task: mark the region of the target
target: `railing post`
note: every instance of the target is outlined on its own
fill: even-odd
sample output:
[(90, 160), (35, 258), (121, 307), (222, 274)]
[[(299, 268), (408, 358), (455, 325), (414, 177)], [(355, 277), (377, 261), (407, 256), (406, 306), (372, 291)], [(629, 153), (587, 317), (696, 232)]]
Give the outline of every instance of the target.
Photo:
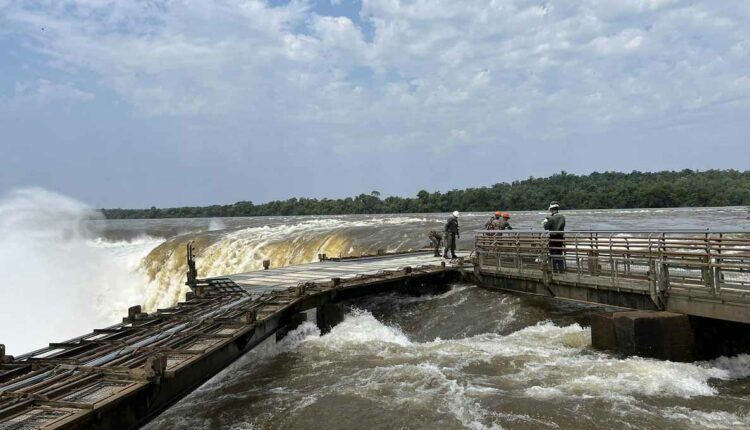
[(579, 234), (575, 233), (575, 247), (576, 265), (576, 269), (577, 277), (580, 281), (582, 274), (582, 260), (579, 249)]
[(188, 267), (186, 284), (190, 289), (195, 289), (197, 284), (197, 270), (196, 266), (194, 248), (193, 241), (189, 241), (186, 246), (187, 262)]
[[(555, 270), (554, 269), (554, 264), (556, 264), (552, 261), (551, 248), (551, 242), (549, 234), (547, 232), (546, 237), (542, 234), (540, 234), (540, 242), (545, 246), (541, 247), (544, 252), (542, 260), (543, 264), (542, 269), (544, 284), (548, 289), (548, 291), (554, 277)], [(554, 295), (550, 290), (550, 294), (554, 296)]]
[(520, 241), (519, 236), (516, 236), (514, 246), (515, 244), (515, 258), (516, 264), (518, 268), (519, 275), (523, 275), (523, 261), (520, 255)]
[(624, 275), (628, 277), (631, 273), (631, 260), (632, 256), (629, 251), (630, 251), (629, 241), (627, 236), (624, 236), (625, 246), (626, 251), (625, 256)]
[(721, 285), (723, 281), (722, 276), (723, 278), (721, 266), (723, 262), (721, 257), (722, 249), (722, 233), (719, 233), (716, 245), (716, 248), (713, 271), (714, 283), (714, 291), (717, 295), (721, 293)]
[(714, 281), (711, 259), (711, 254), (710, 237), (708, 232), (704, 236), (704, 250), (705, 254), (703, 260), (704, 266), (701, 271), (702, 280), (704, 284), (712, 294), (715, 294)]
[(652, 301), (658, 309), (664, 309), (664, 301), (662, 296), (659, 290), (659, 275), (657, 269), (657, 262), (652, 258), (654, 257), (649, 256), (649, 270), (648, 274), (649, 284), (649, 291)]
[(613, 252), (613, 239), (614, 234), (611, 233), (608, 238), (609, 244), (609, 256), (610, 264), (611, 278), (614, 286), (617, 284), (617, 269), (615, 263)]
[(666, 252), (666, 234), (662, 233), (660, 236), (660, 242), (659, 249), (660, 259), (659, 282), (659, 296), (662, 297), (669, 289), (669, 269)]
[(598, 236), (593, 233), (590, 233), (589, 238), (589, 249), (587, 253), (588, 258), (587, 267), (589, 275), (594, 276), (598, 276)]

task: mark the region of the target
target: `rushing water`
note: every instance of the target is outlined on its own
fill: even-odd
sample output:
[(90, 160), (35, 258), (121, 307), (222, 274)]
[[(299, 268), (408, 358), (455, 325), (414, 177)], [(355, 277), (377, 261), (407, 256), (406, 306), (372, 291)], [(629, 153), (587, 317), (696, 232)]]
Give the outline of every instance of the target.
[(195, 428), (218, 429), (283, 428), (287, 429), (416, 428), (511, 428), (515, 429), (560, 428), (745, 428), (749, 427), (750, 355), (689, 364), (637, 358), (623, 358), (590, 350), (590, 331), (586, 326), (586, 309), (580, 306), (487, 291), (471, 285), (456, 285), (446, 294), (416, 298), (391, 293), (354, 302), (344, 322), (322, 337), (314, 325), (304, 325), (277, 344), (250, 353), (151, 423), (149, 429)]
[[(750, 427), (750, 356), (729, 357), (701, 363), (682, 364), (635, 358), (622, 358), (591, 350), (586, 307), (486, 291), (471, 285), (456, 285), (445, 294), (417, 298), (391, 294), (353, 302), (344, 322), (322, 337), (313, 325), (303, 325), (278, 344), (268, 344), (244, 357), (154, 421), (150, 428), (743, 428)], [(417, 249), (427, 245), (427, 231), (442, 229), (446, 214), (430, 214), (111, 221), (100, 219), (95, 211), (70, 198), (38, 189), (15, 191), (0, 201), (0, 272), (5, 277), (0, 293), (0, 339), (14, 355), (118, 321), (130, 305), (143, 304), (148, 310), (171, 305), (184, 296), (185, 243), (197, 242), (199, 276), (210, 276), (259, 269), (264, 258), (270, 258), (274, 267), (312, 261), (322, 252), (332, 256)], [(565, 211), (569, 229), (748, 229), (747, 208), (700, 208), (690, 209)], [(481, 227), (489, 214), (462, 214), (460, 247), (471, 248), (471, 230)], [(513, 212), (511, 222), (515, 228), (538, 228), (545, 211)]]

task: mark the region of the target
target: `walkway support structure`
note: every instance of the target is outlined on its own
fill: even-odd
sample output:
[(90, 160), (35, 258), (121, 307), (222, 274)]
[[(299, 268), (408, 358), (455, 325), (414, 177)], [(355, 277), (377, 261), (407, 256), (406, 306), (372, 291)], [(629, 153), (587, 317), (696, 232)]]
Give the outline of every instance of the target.
[[(616, 312), (600, 313), (592, 317), (592, 343), (594, 347), (630, 354), (683, 361), (750, 351), (750, 232), (716, 231), (566, 231), (561, 257), (550, 248), (549, 231), (501, 231), (481, 231), (476, 233), (474, 269), (479, 282), (485, 287), (636, 310), (640, 312)], [(552, 258), (563, 258), (563, 270), (553, 270)]]
[(577, 231), (565, 232), (563, 252), (565, 270), (558, 272), (552, 270), (549, 242), (549, 232), (512, 230), (500, 232), (477, 232), (475, 239), (475, 273), (485, 285), (490, 287), (640, 310), (660, 310), (750, 324), (750, 232), (644, 231)]

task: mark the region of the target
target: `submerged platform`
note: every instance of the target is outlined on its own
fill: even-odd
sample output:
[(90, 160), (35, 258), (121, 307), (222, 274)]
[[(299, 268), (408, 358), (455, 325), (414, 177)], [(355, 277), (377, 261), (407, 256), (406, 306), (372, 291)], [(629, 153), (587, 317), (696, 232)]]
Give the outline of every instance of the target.
[(447, 261), (426, 252), (330, 260), (315, 263), (202, 279), (184, 301), (172, 307), (149, 314), (141, 312), (140, 306), (133, 306), (121, 323), (14, 358), (0, 350), (0, 429), (65, 428), (100, 428), (113, 429), (138, 427), (184, 396), (270, 336), (298, 322), (303, 312), (312, 309), (324, 310), (343, 300), (405, 287), (412, 290), (431, 284), (449, 282), (471, 271), (471, 265), (462, 258)]

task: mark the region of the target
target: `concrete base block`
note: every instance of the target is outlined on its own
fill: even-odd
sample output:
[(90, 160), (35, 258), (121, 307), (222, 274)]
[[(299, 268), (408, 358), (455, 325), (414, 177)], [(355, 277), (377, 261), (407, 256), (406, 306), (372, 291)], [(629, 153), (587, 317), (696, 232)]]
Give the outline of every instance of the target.
[(597, 312), (592, 314), (591, 315), (591, 325), (592, 345), (594, 349), (603, 350), (617, 351), (617, 341), (613, 317), (613, 313)]
[(343, 321), (344, 317), (344, 306), (341, 304), (326, 304), (316, 308), (316, 323), (322, 334), (328, 333), (336, 325)]
[(625, 355), (635, 355), (673, 361), (688, 362), (696, 360), (696, 351), (693, 331), (688, 316), (681, 314), (659, 311), (632, 311), (628, 312), (617, 312), (610, 314), (598, 314), (592, 317), (592, 344), (593, 348), (612, 350)]
[(697, 359), (702, 360), (712, 359), (721, 356), (731, 357), (740, 354), (745, 354), (750, 353), (750, 324), (718, 320), (709, 318), (695, 317), (691, 316), (690, 319), (695, 338)]

